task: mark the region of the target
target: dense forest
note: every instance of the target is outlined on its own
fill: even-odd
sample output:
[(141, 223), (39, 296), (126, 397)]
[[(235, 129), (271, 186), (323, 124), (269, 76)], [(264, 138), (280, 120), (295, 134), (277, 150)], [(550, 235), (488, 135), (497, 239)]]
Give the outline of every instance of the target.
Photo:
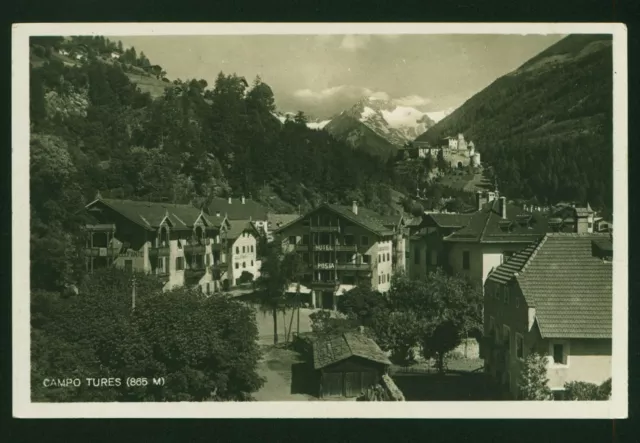
[(553, 204), (562, 201), (575, 201), (581, 204), (589, 203), (606, 214), (612, 211), (613, 190), (612, 167), (612, 85), (613, 77), (611, 36), (572, 34), (530, 60), (517, 70), (498, 79), (420, 137), (419, 140), (434, 141), (441, 137), (462, 132), (467, 139), (472, 139), (481, 153), (483, 162), (492, 166), (500, 188), (509, 198), (525, 198)]
[[(326, 132), (307, 128), (305, 115), (301, 112), (283, 124), (273, 115), (275, 107), (272, 89), (258, 77), (250, 84), (239, 75), (219, 73), (211, 88), (205, 80), (178, 80), (168, 83), (163, 95), (155, 99), (140, 90), (127, 75), (130, 70), (153, 65), (143, 54), (102, 37), (61, 38), (42, 37), (31, 40), (32, 66), (30, 80), (32, 249), (52, 251), (46, 258), (32, 252), (32, 274), (36, 287), (59, 287), (72, 279), (80, 224), (76, 214), (99, 192), (106, 197), (203, 204), (213, 196), (250, 196), (269, 205), (275, 200), (290, 210), (299, 207), (304, 210), (322, 201), (344, 203), (356, 200), (365, 206), (381, 212), (390, 212), (393, 164), (339, 142)], [(60, 52), (83, 55), (80, 59), (61, 57)], [(108, 56), (113, 50), (122, 54), (117, 61)]]

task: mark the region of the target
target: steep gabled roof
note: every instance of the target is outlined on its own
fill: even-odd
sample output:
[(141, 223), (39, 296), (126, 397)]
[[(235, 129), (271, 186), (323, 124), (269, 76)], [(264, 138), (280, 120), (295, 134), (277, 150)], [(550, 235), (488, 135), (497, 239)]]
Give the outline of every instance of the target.
[[(544, 236), (547, 230), (547, 219), (541, 214), (532, 212), (531, 223), (527, 225), (518, 224), (518, 216), (529, 213), (524, 211), (518, 206), (507, 204), (507, 218), (503, 219), (499, 211), (499, 198), (488, 203), (480, 210), (472, 214), (466, 226), (445, 237), (445, 241), (456, 242), (481, 243), (526, 243), (535, 241)], [(512, 221), (507, 225), (504, 220)]]
[(375, 362), (387, 365), (392, 364), (386, 355), (373, 340), (360, 333), (348, 332), (337, 336), (319, 338), (313, 342), (314, 369), (320, 369), (330, 365), (354, 356), (360, 357)]
[(612, 263), (600, 257), (596, 249), (610, 251), (611, 245), (608, 234), (549, 233), (544, 238), (515, 254), (488, 275), (488, 280), (502, 285), (514, 280), (518, 283), (528, 306), (535, 308), (536, 318), (542, 338), (611, 338), (612, 310)]
[(436, 226), (443, 228), (462, 228), (466, 226), (470, 221), (473, 215), (474, 214), (435, 213), (425, 213), (425, 218), (431, 219)]
[(101, 203), (128, 219), (144, 228), (153, 230), (158, 229), (165, 219), (175, 229), (191, 229), (196, 221), (201, 217), (206, 225), (212, 226), (214, 225), (204, 213), (199, 209), (191, 205), (139, 201), (115, 199), (99, 198), (86, 206), (90, 213), (92, 208)]
[(248, 220), (228, 220), (228, 228), (226, 231), (226, 239), (236, 239), (244, 232), (248, 231), (255, 235), (258, 234), (257, 230), (253, 224)]
[(232, 199), (230, 204), (228, 199), (220, 198), (213, 198), (206, 210), (209, 215), (214, 216), (219, 212), (222, 216), (226, 214), (229, 220), (266, 220), (268, 211), (266, 208), (259, 203), (251, 199), (246, 199), (243, 204), (241, 199)]
[(271, 214), (271, 213), (267, 215), (267, 219), (268, 225), (271, 229), (275, 229), (293, 222), (301, 217), (299, 214)]
[(378, 213), (369, 209), (360, 207), (358, 209), (357, 214), (354, 213), (351, 206), (347, 206), (331, 204), (326, 204), (324, 206), (343, 216), (349, 220), (356, 223), (369, 230), (379, 235), (387, 235), (392, 233), (392, 229), (388, 228), (388, 217), (385, 221), (385, 217)]
[[(392, 216), (384, 216), (376, 212), (366, 208), (359, 207), (357, 215), (354, 213), (351, 206), (347, 206), (325, 203), (296, 219), (280, 227), (273, 232), (278, 233), (295, 223), (313, 213), (323, 208), (342, 216), (354, 223), (359, 225), (377, 235), (388, 235), (393, 234), (393, 230), (388, 223), (392, 220)], [(393, 219), (397, 218), (398, 223), (401, 219), (400, 216), (393, 216)]]

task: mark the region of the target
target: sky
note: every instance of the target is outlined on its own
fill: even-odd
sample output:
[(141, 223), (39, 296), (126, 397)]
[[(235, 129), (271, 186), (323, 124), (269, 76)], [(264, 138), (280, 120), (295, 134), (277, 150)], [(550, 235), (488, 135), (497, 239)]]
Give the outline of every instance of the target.
[(212, 86), (219, 71), (244, 76), (250, 84), (257, 74), (273, 89), (278, 110), (282, 112), (302, 111), (316, 119), (330, 118), (366, 96), (388, 99), (400, 105), (411, 106), (424, 112), (440, 113), (453, 110), (501, 76), (517, 68), (532, 57), (561, 39), (562, 35), (336, 35), (148, 36), (109, 37), (114, 40), (121, 39), (125, 47), (134, 46), (137, 52), (143, 51), (152, 63), (162, 65), (169, 79), (204, 79)]

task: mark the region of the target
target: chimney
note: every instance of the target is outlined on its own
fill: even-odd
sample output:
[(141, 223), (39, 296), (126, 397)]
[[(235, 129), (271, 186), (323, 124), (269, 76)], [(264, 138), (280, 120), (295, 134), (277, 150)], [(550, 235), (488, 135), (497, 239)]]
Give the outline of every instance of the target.
[(352, 212), (356, 215), (358, 214), (358, 210), (357, 201), (353, 201), (352, 206)]
[(506, 196), (505, 198), (504, 196), (499, 198), (499, 206), (500, 214), (503, 219), (506, 219), (507, 217)]
[(241, 199), (241, 203), (244, 204), (245, 204), (245, 199), (244, 194)]
[(228, 204), (231, 204), (232, 203), (232, 199), (230, 196), (228, 199)]

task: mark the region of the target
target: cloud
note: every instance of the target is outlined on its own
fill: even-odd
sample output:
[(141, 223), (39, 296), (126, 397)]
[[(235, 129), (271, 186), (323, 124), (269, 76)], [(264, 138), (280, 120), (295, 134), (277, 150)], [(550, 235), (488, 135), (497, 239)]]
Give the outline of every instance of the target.
[(431, 103), (430, 99), (416, 95), (405, 96), (397, 99), (394, 99), (394, 103), (404, 106), (414, 107), (419, 106), (423, 106)]
[(343, 85), (339, 86), (328, 88), (318, 91), (314, 91), (310, 89), (303, 89), (295, 91), (293, 95), (298, 98), (302, 99), (311, 100), (317, 101), (325, 99), (330, 98), (350, 87)]
[(363, 94), (361, 95), (367, 96), (372, 99), (383, 100), (390, 100), (390, 97), (388, 93), (381, 91), (374, 91), (370, 89), (366, 88), (363, 89)]
[(346, 35), (342, 40), (340, 45), (340, 49), (351, 51), (355, 51), (362, 48), (366, 47), (371, 39), (371, 35)]

